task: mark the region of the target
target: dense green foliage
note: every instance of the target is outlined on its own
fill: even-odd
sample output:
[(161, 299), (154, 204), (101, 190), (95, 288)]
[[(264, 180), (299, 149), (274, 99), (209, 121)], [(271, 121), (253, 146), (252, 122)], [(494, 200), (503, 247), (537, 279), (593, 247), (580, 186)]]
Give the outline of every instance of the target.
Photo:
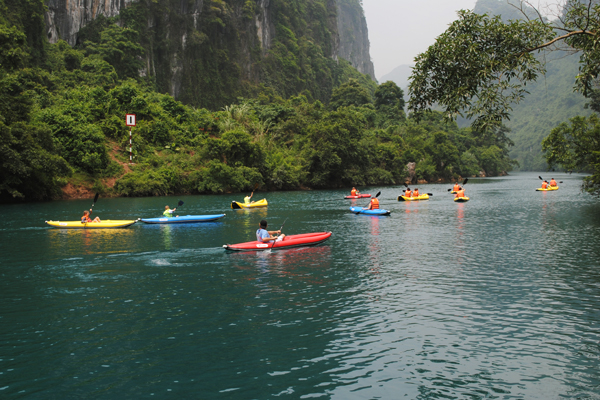
[[(63, 41), (53, 45), (26, 35), (25, 25), (0, 20), (0, 157), (0, 198), (45, 199), (55, 197), (67, 182), (86, 185), (90, 190), (125, 196), (234, 192), (251, 190), (256, 184), (267, 190), (334, 187), (398, 183), (406, 179), (421, 180), (454, 179), (481, 173), (498, 174), (511, 168), (507, 154), (510, 144), (501, 128), (475, 132), (444, 121), (438, 112), (418, 122), (405, 116), (402, 90), (390, 81), (378, 86), (342, 60), (335, 62), (314, 47), (313, 38), (331, 34), (325, 28), (325, 2), (275, 2), (277, 12), (290, 16), (280, 25), (273, 50), (260, 62), (273, 73), (246, 96), (217, 109), (195, 108), (156, 90), (160, 76), (139, 75), (140, 61), (147, 54), (149, 35), (139, 33), (136, 21), (143, 12), (156, 12), (164, 2), (140, 3), (125, 11), (121, 26), (103, 17), (90, 26), (75, 49)], [(227, 2), (212, 1), (214, 25), (227, 30)], [(132, 131), (134, 164), (129, 166), (129, 133), (124, 120), (127, 113), (137, 114), (137, 125)], [(232, 91), (220, 98), (214, 90), (216, 105), (238, 92)], [(314, 14), (315, 20), (304, 20), (296, 15)], [(218, 79), (218, 75), (206, 75), (203, 79)], [(408, 163), (415, 163), (414, 171), (406, 169)], [(29, 0), (39, 6), (42, 0)], [(0, 9), (8, 2), (0, 0)], [(296, 36), (306, 30), (308, 36)]]
[[(410, 87), (411, 96), (409, 109), (414, 110), (417, 116), (430, 109), (436, 103), (443, 107), (446, 117), (451, 119), (464, 114), (469, 118), (474, 117), (474, 126), (485, 129), (502, 124), (503, 120), (508, 119), (514, 105), (518, 103), (527, 92), (526, 85), (536, 80), (545, 69), (540, 57), (535, 57), (538, 53), (560, 43), (580, 51), (579, 71), (573, 78), (574, 87), (588, 97), (593, 93), (595, 79), (600, 71), (600, 40), (600, 4), (591, 0), (567, 2), (560, 19), (551, 22), (541, 18), (505, 21), (498, 16), (479, 15), (466, 11), (459, 12), (459, 17), (427, 52), (418, 56)], [(561, 163), (564, 158), (552, 156), (557, 153), (552, 147), (555, 141), (546, 142), (547, 158), (550, 164)], [(573, 137), (573, 144), (578, 146), (577, 138)], [(520, 5), (531, 4), (521, 0)]]

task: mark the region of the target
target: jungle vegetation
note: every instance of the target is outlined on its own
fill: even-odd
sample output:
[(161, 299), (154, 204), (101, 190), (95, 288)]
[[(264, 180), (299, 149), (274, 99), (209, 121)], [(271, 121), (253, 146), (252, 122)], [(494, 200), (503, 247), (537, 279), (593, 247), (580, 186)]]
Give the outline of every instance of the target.
[[(458, 116), (473, 118), (473, 129), (484, 130), (500, 125), (509, 118), (514, 105), (519, 103), (528, 92), (527, 86), (545, 73), (544, 57), (539, 57), (540, 52), (555, 51), (579, 51), (579, 72), (573, 78), (573, 89), (592, 99), (597, 92), (597, 78), (600, 71), (600, 4), (592, 0), (571, 0), (566, 2), (561, 14), (551, 22), (536, 11), (535, 17), (504, 21), (498, 16), (479, 15), (469, 11), (459, 11), (459, 18), (436, 41), (426, 52), (418, 56), (409, 90), (411, 95), (409, 107), (417, 119), (435, 105), (442, 106), (446, 120), (452, 120)], [(567, 169), (578, 168), (592, 172), (587, 186), (590, 191), (600, 190), (600, 164), (597, 159), (600, 149), (600, 140), (596, 116), (572, 119), (570, 124), (566, 122), (553, 130), (542, 143), (550, 167), (558, 164)], [(507, 0), (526, 15), (526, 10), (534, 7), (527, 1)]]
[[(43, 33), (43, 0), (0, 0), (0, 199), (7, 201), (58, 199), (65, 184), (82, 185), (96, 192), (118, 196), (141, 196), (251, 191), (257, 184), (266, 190), (322, 188), (396, 184), (408, 180), (449, 180), (478, 174), (497, 175), (509, 170), (513, 164), (508, 157), (510, 141), (502, 124), (459, 129), (455, 123), (444, 121), (442, 113), (432, 113), (418, 120), (405, 115), (403, 91), (392, 82), (377, 84), (342, 60), (335, 62), (294, 36), (293, 25), (280, 27), (280, 32), (288, 32), (275, 41), (274, 49), (264, 71), (269, 78), (259, 82), (242, 82), (246, 96), (238, 96), (225, 105), (215, 91), (206, 94), (216, 102), (214, 108), (185, 104), (158, 90), (157, 79), (140, 74), (142, 56), (147, 50), (134, 19), (101, 19), (82, 35), (81, 43), (73, 47), (62, 41), (49, 45)], [(136, 113), (137, 124), (133, 131), (133, 164), (129, 164), (129, 131), (125, 124), (126, 113)], [(299, 61), (302, 50), (311, 52), (314, 77), (298, 74), (298, 68), (306, 70), (307, 65)], [(332, 84), (329, 95), (319, 76)], [(414, 163), (414, 170), (407, 170), (408, 163)], [(293, 47), (295, 39), (304, 46)], [(237, 93), (231, 90), (225, 99)], [(227, 2), (217, 1), (224, 8)]]

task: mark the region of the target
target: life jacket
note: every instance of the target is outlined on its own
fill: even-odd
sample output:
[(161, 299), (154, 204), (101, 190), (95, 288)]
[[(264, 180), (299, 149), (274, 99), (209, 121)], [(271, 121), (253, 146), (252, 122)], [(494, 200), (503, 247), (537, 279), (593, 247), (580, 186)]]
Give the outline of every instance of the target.
[(417, 190), (413, 191), (412, 195), (413, 197), (417, 197), (419, 196), (419, 192), (420, 191)]
[(542, 182), (542, 189), (546, 189), (548, 187), (548, 183), (546, 182)]
[(553, 178), (550, 182), (550, 186), (557, 186), (557, 183)]
[(407, 197), (412, 197), (412, 192), (410, 190), (406, 190), (404, 196)]
[(163, 216), (168, 218), (171, 217), (172, 217), (172, 210), (165, 210), (163, 214)]
[(372, 198), (371, 201), (371, 208), (372, 210), (377, 209), (379, 209), (379, 200), (376, 198)]
[(245, 205), (249, 205), (251, 203), (250, 199), (252, 198), (248, 196), (247, 195), (244, 199), (244, 203)]
[(459, 190), (460, 190), (460, 186), (459, 184), (455, 184), (452, 190), (452, 191), (456, 191), (455, 192)]
[(462, 190), (458, 190), (456, 194), (457, 199), (458, 198), (463, 197), (465, 197), (465, 194), (464, 189)]
[(356, 196), (356, 189), (352, 189), (354, 190), (351, 190), (351, 194), (352, 196)]
[(88, 217), (84, 216), (81, 218), (81, 222), (84, 223), (88, 223), (93, 221)]

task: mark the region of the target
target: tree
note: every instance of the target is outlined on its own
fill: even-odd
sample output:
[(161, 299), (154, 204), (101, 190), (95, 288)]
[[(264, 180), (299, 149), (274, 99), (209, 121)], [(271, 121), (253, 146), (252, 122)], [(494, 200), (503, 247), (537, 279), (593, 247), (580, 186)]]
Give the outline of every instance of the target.
[[(447, 118), (465, 115), (469, 118), (475, 118), (473, 125), (479, 129), (501, 124), (504, 119), (508, 119), (512, 104), (518, 103), (527, 92), (526, 85), (545, 72), (544, 65), (536, 55), (542, 51), (558, 49), (557, 45), (566, 45), (572, 50), (581, 50), (580, 72), (575, 78), (575, 88), (586, 95), (591, 91), (594, 79), (600, 72), (600, 5), (591, 0), (583, 2), (569, 1), (559, 19), (548, 21), (539, 14), (537, 19), (526, 19), (505, 23), (497, 16), (478, 15), (468, 11), (458, 11), (459, 19), (452, 24), (424, 54), (418, 55), (411, 79), (409, 109), (418, 114), (428, 110), (436, 103), (443, 107)], [(526, 1), (509, 0), (517, 8), (523, 10), (532, 4)]]
[(346, 107), (352, 105), (359, 107), (373, 102), (367, 89), (360, 85), (360, 83), (355, 79), (351, 79), (333, 90), (330, 102), (330, 109), (336, 110), (341, 107)]

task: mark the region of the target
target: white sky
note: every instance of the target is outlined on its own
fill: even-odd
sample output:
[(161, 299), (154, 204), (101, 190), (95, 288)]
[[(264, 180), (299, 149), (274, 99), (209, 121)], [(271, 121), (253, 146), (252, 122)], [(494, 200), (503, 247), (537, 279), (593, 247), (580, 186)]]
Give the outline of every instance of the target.
[[(457, 11), (461, 9), (473, 9), (477, 0), (363, 0), (363, 5), (368, 27), (371, 57), (374, 64), (377, 79), (401, 65), (413, 64), (414, 57), (427, 50), (429, 46), (435, 42), (435, 38), (444, 32), (450, 23), (457, 19)], [(530, 2), (537, 5), (556, 2), (556, 0), (534, 0)]]

